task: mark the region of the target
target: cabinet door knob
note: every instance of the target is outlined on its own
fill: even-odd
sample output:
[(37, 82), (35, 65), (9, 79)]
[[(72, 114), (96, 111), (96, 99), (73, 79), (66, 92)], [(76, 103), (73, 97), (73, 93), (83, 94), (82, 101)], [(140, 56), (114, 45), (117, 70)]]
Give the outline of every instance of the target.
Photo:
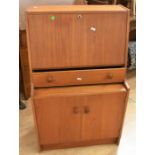
[(54, 77), (47, 77), (47, 82), (49, 83), (54, 81), (53, 78)]
[(84, 109), (84, 113), (88, 114), (90, 112), (90, 108), (87, 106), (85, 106)]
[(79, 107), (75, 106), (74, 108), (73, 106), (73, 112), (74, 114), (78, 114), (80, 112)]

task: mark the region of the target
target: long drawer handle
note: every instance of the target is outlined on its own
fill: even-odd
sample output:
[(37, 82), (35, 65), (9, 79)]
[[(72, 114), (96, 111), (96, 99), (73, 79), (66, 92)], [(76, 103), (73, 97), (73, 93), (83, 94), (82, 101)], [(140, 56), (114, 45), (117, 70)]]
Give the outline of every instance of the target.
[(80, 111), (79, 107), (75, 106), (74, 108), (73, 106), (73, 112), (74, 114), (78, 114)]
[(89, 106), (85, 106), (84, 109), (84, 113), (86, 114), (90, 113), (90, 109)]

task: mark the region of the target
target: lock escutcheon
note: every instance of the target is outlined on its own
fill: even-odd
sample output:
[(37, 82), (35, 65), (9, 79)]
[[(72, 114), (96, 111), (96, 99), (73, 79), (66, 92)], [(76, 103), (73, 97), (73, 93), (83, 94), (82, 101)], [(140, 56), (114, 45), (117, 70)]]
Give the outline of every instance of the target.
[(77, 14), (77, 19), (81, 19), (82, 17), (82, 15), (80, 13), (78, 16)]

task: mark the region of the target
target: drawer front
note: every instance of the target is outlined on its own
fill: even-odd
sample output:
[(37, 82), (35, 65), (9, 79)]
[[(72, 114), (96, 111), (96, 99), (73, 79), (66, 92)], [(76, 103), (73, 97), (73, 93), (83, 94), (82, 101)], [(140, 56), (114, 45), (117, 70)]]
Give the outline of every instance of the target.
[(124, 66), (126, 59), (125, 48), (126, 50), (127, 26), (127, 12), (117, 13), (108, 13), (104, 12), (99, 14), (91, 13), (88, 14), (84, 13), (67, 13), (62, 14), (52, 13), (36, 15), (28, 15), (28, 26), (29, 40), (32, 68), (33, 70), (53, 68), (73, 68), (82, 67), (105, 66)]
[(125, 98), (127, 94), (127, 90), (123, 84), (110, 84), (108, 85), (96, 85), (90, 86), (64, 87), (36, 89), (34, 91), (34, 95), (33, 102), (35, 109), (36, 120), (39, 133), (39, 138), (41, 145), (60, 144), (66, 143), (67, 144), (78, 142), (90, 141), (117, 138), (120, 136), (120, 131), (123, 119), (125, 108)]
[(34, 87), (43, 87), (60, 86), (79, 85), (91, 84), (108, 83), (112, 83), (123, 82), (125, 78), (126, 69), (124, 68), (120, 68), (122, 69), (101, 69), (83, 70), (66, 71), (62, 71), (44, 72), (33, 72), (32, 76), (33, 82)]

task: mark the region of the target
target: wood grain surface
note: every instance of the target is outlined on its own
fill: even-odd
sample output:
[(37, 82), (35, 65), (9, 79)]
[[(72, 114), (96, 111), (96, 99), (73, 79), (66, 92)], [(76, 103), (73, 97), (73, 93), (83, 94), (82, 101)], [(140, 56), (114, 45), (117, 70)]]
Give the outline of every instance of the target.
[[(55, 88), (43, 89), (40, 93), (40, 90), (35, 90), (36, 95), (34, 97), (34, 104), (37, 120), (37, 124), (39, 135), (40, 140), (40, 144), (44, 145), (61, 143), (59, 144), (67, 143), (71, 143), (83, 141), (107, 139), (112, 138), (118, 138), (120, 133), (121, 123), (123, 119), (124, 103), (125, 98), (126, 94), (126, 88), (122, 85), (117, 84), (115, 85), (108, 85), (106, 86), (102, 85), (96, 86), (92, 86), (68, 87), (68, 91), (66, 93), (66, 88), (59, 88), (53, 89)], [(47, 96), (47, 89), (49, 94)], [(50, 92), (53, 91), (53, 93)]]
[(46, 5), (48, 6), (44, 5), (34, 5), (36, 6), (31, 6), (27, 8), (26, 12), (30, 14), (44, 13), (55, 12), (61, 13), (72, 12), (93, 12), (91, 11), (95, 12), (99, 12), (104, 11), (110, 12), (113, 11), (118, 12), (122, 12), (128, 10), (128, 9), (120, 5), (107, 5), (101, 6), (97, 5), (99, 6), (93, 5), (90, 6), (86, 5)]
[[(127, 17), (127, 12), (119, 13), (114, 14), (113, 12), (109, 13), (102, 12), (102, 13), (96, 15), (95, 13), (87, 14), (83, 13), (79, 14), (71, 13), (73, 14), (58, 14), (54, 13), (37, 15), (27, 15), (28, 23), (28, 28), (30, 49), (32, 69), (35, 70), (39, 69), (60, 68), (72, 68), (83, 67), (106, 66), (124, 66), (126, 62), (126, 48)], [(50, 20), (51, 16), (54, 16), (55, 20)]]

